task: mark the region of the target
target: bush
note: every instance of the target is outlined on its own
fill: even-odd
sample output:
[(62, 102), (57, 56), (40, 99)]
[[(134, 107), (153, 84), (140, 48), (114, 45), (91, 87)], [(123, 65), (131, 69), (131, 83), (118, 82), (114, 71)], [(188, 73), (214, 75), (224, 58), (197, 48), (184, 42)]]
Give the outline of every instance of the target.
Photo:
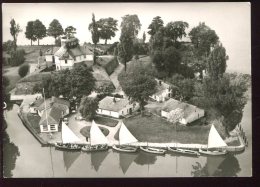
[(10, 65), (13, 66), (18, 66), (24, 63), (25, 59), (24, 54), (25, 56), (25, 52), (24, 49), (20, 49), (22, 50), (13, 51), (11, 52)]
[(18, 72), (20, 76), (21, 77), (25, 77), (27, 74), (29, 70), (30, 66), (29, 64), (25, 64), (21, 66), (20, 66), (18, 70)]

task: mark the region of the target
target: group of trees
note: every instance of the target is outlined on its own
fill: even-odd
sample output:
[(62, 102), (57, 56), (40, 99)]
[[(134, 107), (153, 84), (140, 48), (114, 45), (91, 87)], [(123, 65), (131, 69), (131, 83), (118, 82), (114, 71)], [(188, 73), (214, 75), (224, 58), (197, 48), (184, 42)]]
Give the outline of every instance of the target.
[(46, 96), (47, 97), (55, 96), (57, 97), (61, 95), (66, 98), (71, 99), (75, 96), (79, 102), (81, 98), (85, 95), (89, 95), (92, 91), (94, 88), (95, 84), (95, 80), (93, 76), (88, 67), (84, 64), (85, 65), (79, 65), (70, 70), (67, 69), (58, 71), (59, 72), (52, 73), (50, 77), (46, 79), (43, 80), (42, 84), (37, 84), (34, 88), (34, 92), (42, 92), (42, 88), (44, 88)]

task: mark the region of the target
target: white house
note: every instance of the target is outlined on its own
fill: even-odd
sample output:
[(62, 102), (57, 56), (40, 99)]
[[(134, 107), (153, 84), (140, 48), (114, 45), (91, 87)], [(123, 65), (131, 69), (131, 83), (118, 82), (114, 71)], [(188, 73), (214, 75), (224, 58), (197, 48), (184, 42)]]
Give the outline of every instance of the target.
[(84, 63), (90, 67), (93, 63), (93, 54), (89, 49), (88, 47), (84, 46), (83, 47), (79, 45), (78, 40), (78, 39), (73, 37), (73, 38), (68, 39), (63, 37), (62, 39), (61, 37), (61, 47), (57, 48), (58, 47), (53, 47), (48, 50), (45, 54), (46, 63), (47, 62), (52, 62), (56, 65), (56, 70), (68, 69), (72, 69), (75, 64), (79, 64)]
[(161, 116), (167, 118), (167, 120), (170, 116), (170, 113), (176, 111), (177, 114), (177, 111), (181, 111), (183, 112), (182, 116), (179, 120), (180, 123), (186, 125), (204, 116), (205, 113), (204, 110), (197, 107), (193, 105), (176, 100), (171, 98), (172, 99), (170, 99), (164, 103), (164, 104), (161, 111)]
[(157, 92), (151, 96), (149, 97), (157, 101), (158, 102), (163, 102), (165, 101), (172, 96), (172, 94), (171, 90), (170, 85), (160, 80), (156, 79), (155, 79), (157, 82)]
[[(41, 133), (42, 132), (57, 132), (58, 130), (58, 129), (62, 115), (62, 110), (56, 107), (53, 107), (49, 108), (43, 112), (42, 119), (41, 117), (39, 124)], [(47, 116), (46, 114), (47, 112)]]
[(130, 103), (128, 99), (124, 98), (118, 98), (107, 96), (99, 102), (99, 107), (97, 111), (97, 114), (104, 115), (116, 118), (120, 118), (120, 116), (125, 116), (129, 114), (132, 114), (132, 112), (137, 110), (139, 108), (139, 104), (137, 103)]

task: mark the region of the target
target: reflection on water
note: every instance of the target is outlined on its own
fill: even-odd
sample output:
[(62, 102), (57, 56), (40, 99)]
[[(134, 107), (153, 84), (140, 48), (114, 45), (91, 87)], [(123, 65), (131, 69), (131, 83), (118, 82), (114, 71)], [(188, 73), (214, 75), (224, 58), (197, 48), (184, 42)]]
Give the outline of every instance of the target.
[(202, 177), (209, 176), (220, 177), (224, 177), (228, 176), (230, 177), (237, 176), (237, 175), (241, 170), (239, 163), (237, 159), (234, 155), (230, 154), (229, 154), (225, 156), (209, 156), (207, 157), (207, 161), (204, 167), (198, 162), (195, 163), (197, 164), (192, 165), (193, 169), (193, 171), (191, 171), (191, 175), (195, 177)]
[(119, 163), (122, 170), (124, 174), (125, 174), (132, 163), (137, 157), (139, 155), (135, 153), (119, 153)]
[(91, 166), (94, 167), (95, 170), (98, 171), (100, 166), (101, 166), (102, 163), (109, 153), (108, 151), (96, 151), (98, 152), (94, 152), (90, 153), (91, 161)]
[(63, 157), (64, 165), (66, 169), (67, 172), (69, 169), (76, 160), (80, 155), (81, 153), (78, 151), (63, 151)]
[(10, 139), (8, 134), (7, 134), (5, 130), (3, 133), (3, 176), (6, 177), (11, 177), (13, 176), (12, 171), (15, 168), (16, 164), (16, 160), (18, 156), (20, 156), (19, 150), (17, 146), (12, 142), (10, 142)]
[(157, 159), (156, 155), (157, 156), (158, 155), (148, 153), (141, 151), (140, 152), (138, 156), (135, 160), (135, 163), (139, 165), (150, 165), (155, 164), (155, 163)]

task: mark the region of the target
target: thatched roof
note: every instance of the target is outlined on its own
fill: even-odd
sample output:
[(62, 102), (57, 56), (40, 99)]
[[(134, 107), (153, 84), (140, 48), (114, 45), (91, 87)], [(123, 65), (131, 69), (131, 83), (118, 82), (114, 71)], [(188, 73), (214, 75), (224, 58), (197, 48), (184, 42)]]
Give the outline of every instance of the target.
[(118, 112), (119, 111), (126, 107), (129, 103), (129, 100), (128, 99), (120, 98), (116, 98), (108, 96), (106, 97), (99, 102), (99, 108), (105, 110)]

